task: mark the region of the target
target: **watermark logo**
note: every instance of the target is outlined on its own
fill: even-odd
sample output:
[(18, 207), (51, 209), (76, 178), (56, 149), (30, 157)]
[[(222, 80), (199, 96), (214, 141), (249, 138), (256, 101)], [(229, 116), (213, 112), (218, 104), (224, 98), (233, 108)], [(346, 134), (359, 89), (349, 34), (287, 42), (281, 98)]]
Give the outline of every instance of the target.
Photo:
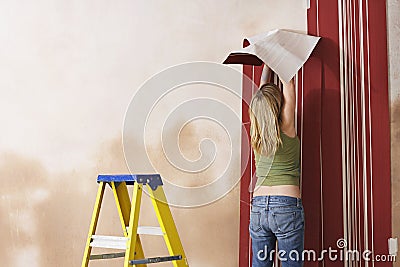
[(347, 241), (343, 238), (341, 238), (337, 240), (336, 244), (339, 249), (347, 247)]
[[(249, 160), (251, 151), (251, 147), (247, 139), (241, 139), (240, 131), (247, 132), (246, 126), (242, 124), (240, 107), (247, 108), (249, 103), (242, 102), (242, 84), (246, 83), (251, 88), (256, 88), (255, 84), (239, 70), (226, 65), (210, 62), (191, 62), (170, 67), (156, 74), (143, 83), (132, 98), (126, 111), (123, 128), (123, 142), (124, 154), (129, 171), (133, 174), (140, 173), (160, 173), (164, 183), (163, 187), (168, 199), (169, 205), (181, 207), (195, 207), (208, 204), (225, 196), (240, 180), (242, 174), (231, 171), (238, 166), (250, 164)], [(202, 120), (219, 128), (221, 132), (225, 132), (224, 141), (213, 140), (206, 136), (191, 145), (191, 149), (199, 151), (199, 158), (188, 158), (182, 150), (182, 145), (188, 144), (180, 140), (187, 127), (199, 120)], [(219, 161), (218, 168), (213, 167), (221, 157), (223, 162)], [(196, 133), (201, 136), (204, 132), (200, 131)], [(239, 160), (241, 153), (243, 162)], [(213, 93), (218, 91), (219, 96)], [(234, 101), (236, 106), (231, 106)]]
[(370, 250), (367, 249), (362, 251), (347, 248), (347, 240), (343, 238), (339, 238), (336, 243), (337, 248), (328, 247), (328, 249), (324, 249), (319, 252), (312, 250), (305, 250), (301, 251), (297, 250), (292, 250), (288, 251), (284, 250), (277, 250), (271, 249), (269, 251), (267, 246), (257, 252), (257, 257), (260, 261), (264, 261), (268, 259), (269, 261), (273, 261), (275, 256), (281, 261), (321, 261), (325, 260), (334, 261), (357, 261), (364, 260), (362, 261), (392, 262), (396, 261), (396, 254), (375, 254)]

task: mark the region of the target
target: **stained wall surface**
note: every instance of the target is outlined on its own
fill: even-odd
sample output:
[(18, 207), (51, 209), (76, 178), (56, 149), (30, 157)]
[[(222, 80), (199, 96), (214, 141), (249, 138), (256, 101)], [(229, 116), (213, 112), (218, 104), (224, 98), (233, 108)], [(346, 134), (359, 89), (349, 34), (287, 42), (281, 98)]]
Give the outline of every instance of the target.
[[(293, 0), (269, 1), (182, 1), (48, 1), (6, 1), (0, 2), (0, 119), (2, 127), (0, 142), (0, 250), (1, 266), (68, 266), (79, 266), (83, 251), (96, 191), (95, 177), (100, 173), (128, 173), (124, 158), (121, 135), (124, 115), (131, 98), (145, 80), (169, 66), (194, 60), (221, 62), (229, 52), (241, 46), (243, 37), (276, 28), (285, 28), (305, 31), (306, 17), (305, 1)], [(236, 187), (222, 199), (200, 208), (173, 208), (173, 214), (191, 266), (237, 266), (239, 222), (239, 191)], [(219, 150), (217, 157), (226, 158), (231, 148), (225, 145), (230, 137), (233, 145), (240, 146), (240, 128), (228, 136), (221, 127), (211, 121), (198, 120), (183, 127), (179, 139), (180, 149), (187, 158), (193, 160), (201, 156), (198, 145), (202, 138), (211, 138)], [(117, 213), (110, 192), (106, 192), (98, 230), (99, 234), (121, 234)], [(149, 139), (149, 154), (157, 163), (160, 171), (168, 176), (168, 164), (162, 156), (162, 148), (158, 139)], [(166, 254), (166, 248), (155, 236), (143, 239), (146, 255), (153, 256)], [(235, 114), (240, 114), (240, 100), (217, 92), (214, 97), (231, 105)], [(155, 224), (155, 217), (151, 211), (149, 202), (145, 198), (140, 223)], [(160, 115), (168, 113), (177, 104), (171, 96), (157, 109)], [(240, 155), (232, 155), (233, 167), (227, 170), (235, 178), (240, 172)], [(121, 260), (94, 262), (91, 266), (121, 266)], [(224, 171), (226, 160), (216, 160), (212, 171), (217, 172)], [(199, 174), (193, 184), (201, 183), (210, 178)], [(169, 130), (183, 126), (178, 117)], [(210, 94), (214, 94), (212, 88), (199, 88)], [(151, 137), (161, 126), (155, 124)], [(153, 123), (162, 121), (155, 115)]]

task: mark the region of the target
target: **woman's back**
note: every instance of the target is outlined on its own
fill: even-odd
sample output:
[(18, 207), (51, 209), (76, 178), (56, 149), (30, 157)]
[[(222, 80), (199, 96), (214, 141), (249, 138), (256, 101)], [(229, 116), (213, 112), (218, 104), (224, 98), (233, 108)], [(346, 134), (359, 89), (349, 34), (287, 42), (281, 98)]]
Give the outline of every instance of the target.
[(294, 185), (299, 186), (300, 170), (300, 142), (298, 137), (288, 137), (285, 133), (281, 132), (282, 145), (281, 143), (273, 156), (268, 157), (255, 152), (256, 175), (258, 178), (257, 184), (265, 186), (290, 185)]

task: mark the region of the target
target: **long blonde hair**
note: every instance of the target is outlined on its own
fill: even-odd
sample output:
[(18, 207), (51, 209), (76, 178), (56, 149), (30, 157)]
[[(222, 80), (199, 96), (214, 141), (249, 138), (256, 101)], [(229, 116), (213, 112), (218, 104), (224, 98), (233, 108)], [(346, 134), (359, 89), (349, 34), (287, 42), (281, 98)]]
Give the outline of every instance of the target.
[(273, 155), (280, 144), (282, 144), (279, 125), (281, 108), (283, 98), (282, 93), (278, 86), (272, 83), (265, 84), (254, 94), (249, 107), (249, 115), (251, 124), (250, 126), (251, 144), (256, 153), (268, 156)]

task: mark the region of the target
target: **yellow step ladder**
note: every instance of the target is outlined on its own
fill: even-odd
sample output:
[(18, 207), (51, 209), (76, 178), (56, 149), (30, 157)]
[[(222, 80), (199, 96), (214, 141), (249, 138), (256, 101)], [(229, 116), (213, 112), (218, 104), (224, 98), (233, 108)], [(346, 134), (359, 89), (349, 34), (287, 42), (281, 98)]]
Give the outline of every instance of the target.
[[(91, 221), (82, 263), (81, 267), (87, 267), (90, 260), (124, 257), (124, 267), (132, 266), (143, 267), (150, 263), (155, 263), (167, 261), (171, 261), (175, 267), (184, 267), (189, 266), (169, 207), (162, 187), (163, 183), (159, 174), (141, 174), (139, 175), (99, 175), (97, 179), (99, 185)], [(124, 236), (122, 237), (95, 235), (98, 220), (106, 183), (112, 188), (119, 215)], [(143, 234), (158, 235), (163, 236), (170, 255), (163, 257), (145, 258), (139, 235)], [(142, 227), (138, 226), (143, 186), (147, 186), (148, 190), (160, 227)], [(125, 250), (125, 252), (95, 255), (91, 255), (91, 251), (92, 247), (96, 247)], [(127, 185), (133, 185), (132, 201), (131, 202), (128, 192)]]

